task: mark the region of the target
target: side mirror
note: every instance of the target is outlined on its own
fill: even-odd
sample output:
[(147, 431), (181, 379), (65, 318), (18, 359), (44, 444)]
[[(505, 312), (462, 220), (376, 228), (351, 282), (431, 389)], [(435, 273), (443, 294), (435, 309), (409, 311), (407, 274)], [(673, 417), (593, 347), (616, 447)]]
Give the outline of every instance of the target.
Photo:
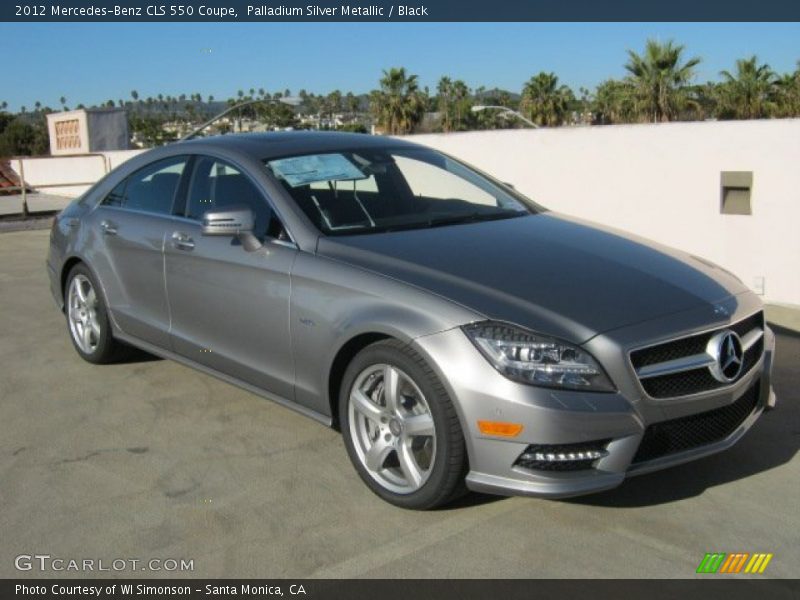
[(254, 226), (254, 215), (251, 209), (244, 207), (232, 207), (226, 210), (213, 210), (204, 213), (202, 219), (202, 234), (212, 236), (237, 236), (244, 233), (252, 233)]

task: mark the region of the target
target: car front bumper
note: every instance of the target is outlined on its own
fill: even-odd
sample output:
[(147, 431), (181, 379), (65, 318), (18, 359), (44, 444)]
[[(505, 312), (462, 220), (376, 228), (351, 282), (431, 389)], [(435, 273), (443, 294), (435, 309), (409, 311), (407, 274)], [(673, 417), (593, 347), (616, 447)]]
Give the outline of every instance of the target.
[[(618, 388), (615, 393), (593, 393), (541, 388), (513, 382), (497, 372), (476, 349), (460, 328), (418, 338), (413, 343), (435, 369), (454, 401), (460, 417), (470, 462), (467, 484), (474, 491), (506, 495), (523, 495), (547, 497), (569, 497), (615, 488), (628, 477), (680, 464), (722, 451), (736, 443), (756, 421), (765, 409), (774, 407), (776, 400), (770, 383), (775, 342), (773, 332), (764, 327), (764, 351), (756, 364), (733, 384), (724, 388), (683, 397), (658, 400), (649, 397), (639, 384), (628, 358), (628, 349), (644, 341), (664, 339), (667, 332), (690, 335), (695, 331), (736, 322), (759, 308), (754, 300), (741, 299), (731, 304), (730, 319), (709, 323), (707, 311), (695, 310), (597, 336), (584, 345), (604, 366)], [(649, 428), (654, 425), (677, 427), (690, 420), (697, 432), (697, 419), (703, 419), (737, 410), (740, 416), (723, 436), (681, 451), (670, 452), (643, 460), (637, 454)], [(540, 470), (519, 465), (519, 458), (533, 445), (591, 445), (601, 440), (607, 455), (578, 470)], [(478, 427), (479, 420), (522, 424), (522, 432), (512, 439), (482, 434)]]

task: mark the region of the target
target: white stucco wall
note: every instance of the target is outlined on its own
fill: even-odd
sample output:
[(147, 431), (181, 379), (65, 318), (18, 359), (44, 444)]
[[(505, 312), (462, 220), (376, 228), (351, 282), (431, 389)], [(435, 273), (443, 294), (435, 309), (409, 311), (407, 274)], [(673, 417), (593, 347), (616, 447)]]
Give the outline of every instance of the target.
[[(134, 150), (108, 151), (99, 153), (69, 156), (13, 158), (10, 162), (11, 167), (18, 175), (22, 167), (26, 183), (32, 187), (47, 186), (39, 190), (49, 195), (64, 196), (64, 205), (87, 190), (90, 185), (69, 185), (73, 184), (92, 184), (113, 169), (144, 150)], [(20, 159), (23, 165), (20, 169)], [(57, 187), (48, 187), (53, 184)]]
[[(410, 136), (410, 140), (445, 151), (515, 185), (518, 190), (551, 209), (614, 226), (705, 257), (735, 272), (748, 285), (756, 288), (756, 278), (763, 277), (765, 301), (800, 305), (800, 119), (762, 121), (689, 123), (477, 132)], [(753, 171), (752, 216), (720, 215), (720, 171)]]

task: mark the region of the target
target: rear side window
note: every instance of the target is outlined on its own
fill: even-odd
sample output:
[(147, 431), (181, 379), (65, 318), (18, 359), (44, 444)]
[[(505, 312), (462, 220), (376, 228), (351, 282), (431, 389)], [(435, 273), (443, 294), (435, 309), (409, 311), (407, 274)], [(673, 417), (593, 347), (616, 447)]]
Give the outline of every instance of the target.
[(141, 169), (128, 177), (115, 187), (103, 201), (104, 205), (113, 206), (151, 213), (167, 215), (171, 214), (175, 196), (187, 162), (187, 157), (175, 157), (156, 162)]

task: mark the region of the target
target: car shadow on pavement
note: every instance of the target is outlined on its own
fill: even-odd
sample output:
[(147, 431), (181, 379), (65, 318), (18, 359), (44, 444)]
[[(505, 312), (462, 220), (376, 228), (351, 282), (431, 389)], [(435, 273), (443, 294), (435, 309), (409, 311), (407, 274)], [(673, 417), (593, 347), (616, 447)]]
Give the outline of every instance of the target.
[(700, 495), (709, 488), (745, 478), (784, 465), (793, 459), (800, 449), (800, 370), (796, 369), (800, 361), (800, 336), (780, 331), (777, 336), (776, 363), (773, 372), (773, 383), (778, 399), (777, 410), (764, 413), (749, 432), (732, 448), (710, 457), (661, 471), (628, 479), (619, 488), (598, 494), (565, 500), (572, 503), (621, 508), (648, 506), (668, 503)]
[(131, 346), (126, 346), (123, 355), (113, 364), (130, 364), (150, 362), (163, 360), (162, 358), (135, 347)]

